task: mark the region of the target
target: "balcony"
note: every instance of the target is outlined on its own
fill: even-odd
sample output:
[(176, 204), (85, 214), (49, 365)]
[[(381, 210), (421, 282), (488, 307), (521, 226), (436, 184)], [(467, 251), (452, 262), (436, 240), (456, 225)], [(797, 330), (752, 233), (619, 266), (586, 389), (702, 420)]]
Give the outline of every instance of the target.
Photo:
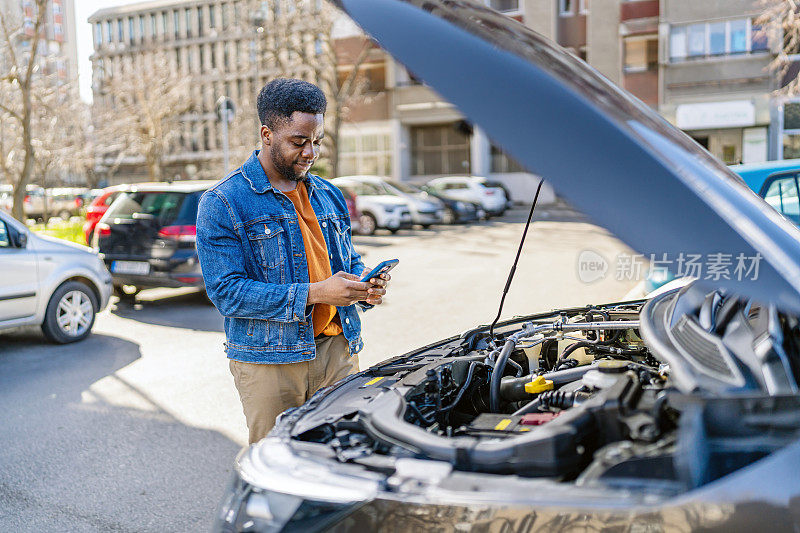
[(620, 6), (620, 21), (625, 22), (630, 20), (646, 18), (659, 17), (659, 0), (635, 0), (633, 1), (622, 2)]

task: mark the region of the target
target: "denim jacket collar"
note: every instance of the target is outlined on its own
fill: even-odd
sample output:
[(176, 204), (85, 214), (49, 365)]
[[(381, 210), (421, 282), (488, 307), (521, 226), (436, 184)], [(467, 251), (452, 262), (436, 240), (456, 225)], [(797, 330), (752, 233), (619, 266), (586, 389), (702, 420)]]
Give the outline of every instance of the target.
[[(249, 183), (253, 191), (260, 194), (267, 192), (273, 188), (258, 158), (259, 150), (254, 150), (251, 155), (242, 167), (242, 172), (245, 178)], [(310, 196), (315, 186), (308, 173), (304, 180)]]

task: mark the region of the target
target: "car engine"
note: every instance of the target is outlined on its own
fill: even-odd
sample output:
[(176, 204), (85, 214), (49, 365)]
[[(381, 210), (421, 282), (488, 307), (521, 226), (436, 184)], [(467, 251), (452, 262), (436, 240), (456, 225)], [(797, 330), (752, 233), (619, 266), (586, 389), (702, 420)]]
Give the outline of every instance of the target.
[(516, 319), (500, 324), (492, 338), (486, 326), (384, 362), (315, 397), (306, 405), (283, 415), (275, 432), (287, 434), (299, 445), (321, 445), (339, 461), (360, 464), (371, 470), (391, 473), (395, 459), (404, 457), (448, 462), (457, 471), (551, 479), (578, 484), (638, 488), (672, 494), (703, 485), (766, 456), (797, 438), (800, 427), (800, 397), (796, 394), (800, 373), (800, 331), (798, 320), (771, 309), (690, 286), (650, 300), (570, 309)]

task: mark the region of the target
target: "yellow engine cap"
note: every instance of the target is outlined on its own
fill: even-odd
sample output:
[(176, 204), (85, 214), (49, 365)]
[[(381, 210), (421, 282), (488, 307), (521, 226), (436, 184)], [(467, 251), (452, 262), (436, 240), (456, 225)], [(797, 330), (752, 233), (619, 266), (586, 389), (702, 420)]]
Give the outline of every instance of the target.
[(545, 379), (544, 376), (538, 376), (530, 382), (525, 384), (524, 388), (527, 393), (533, 394), (537, 394), (548, 390), (552, 390), (554, 387), (553, 381)]

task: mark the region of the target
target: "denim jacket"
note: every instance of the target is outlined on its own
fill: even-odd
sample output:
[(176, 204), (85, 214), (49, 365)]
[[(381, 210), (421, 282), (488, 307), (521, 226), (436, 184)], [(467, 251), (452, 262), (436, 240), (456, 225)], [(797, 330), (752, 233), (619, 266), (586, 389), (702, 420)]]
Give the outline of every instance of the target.
[[(255, 151), (242, 167), (234, 171), (203, 194), (199, 206), (197, 220), (197, 249), (208, 296), (225, 318), (226, 351), (229, 358), (252, 363), (291, 363), (315, 359), (315, 344), (311, 314), (313, 306), (306, 306), (310, 283), (305, 249), (296, 211), (288, 197), (270, 184)], [(310, 203), (316, 214), (328, 249), (332, 272), (345, 271), (359, 276), (364, 268), (360, 255), (355, 252), (351, 239), (349, 213), (341, 191), (319, 177), (309, 174), (306, 182)], [(336, 307), (351, 356), (362, 349), (360, 319), (355, 306)]]

